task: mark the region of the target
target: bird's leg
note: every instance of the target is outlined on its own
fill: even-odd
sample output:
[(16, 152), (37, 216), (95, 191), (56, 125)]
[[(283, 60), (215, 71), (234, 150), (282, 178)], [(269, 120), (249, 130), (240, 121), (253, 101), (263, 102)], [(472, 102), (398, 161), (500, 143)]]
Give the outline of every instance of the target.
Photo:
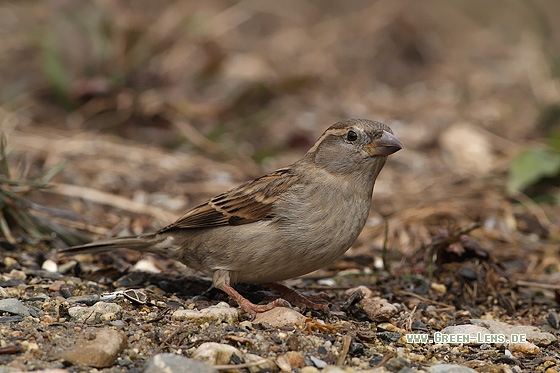
[(287, 301), (296, 306), (300, 308), (303, 312), (306, 308), (310, 308), (314, 310), (321, 311), (330, 317), (330, 310), (328, 306), (329, 305), (316, 303), (312, 301), (306, 297), (295, 290), (287, 286), (283, 285), (279, 283), (266, 283), (262, 284), (269, 288), (276, 291), (280, 292)]
[(269, 303), (262, 305), (256, 305), (244, 297), (230, 285), (230, 271), (218, 270), (213, 273), (213, 282), (215, 287), (225, 292), (235, 300), (243, 311), (247, 313), (253, 318), (258, 313), (262, 313), (277, 307), (290, 307), (290, 304), (285, 299), (279, 298)]

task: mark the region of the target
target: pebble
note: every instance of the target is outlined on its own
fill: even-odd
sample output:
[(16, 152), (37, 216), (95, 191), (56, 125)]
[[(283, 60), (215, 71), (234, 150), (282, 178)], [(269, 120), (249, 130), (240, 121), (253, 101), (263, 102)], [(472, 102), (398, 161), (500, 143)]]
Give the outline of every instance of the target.
[(477, 341), (477, 334), (482, 336), (490, 334), (489, 330), (483, 327), (476, 325), (468, 324), (463, 325), (459, 325), (449, 326), (440, 331), (443, 334), (454, 334), (469, 335), (470, 343), (465, 344), (472, 345), (478, 345), (482, 343)]
[(240, 316), (240, 313), (238, 309), (231, 307), (226, 302), (221, 302), (216, 305), (200, 310), (188, 310), (190, 309), (176, 310), (172, 316), (172, 320), (178, 321), (197, 322), (201, 323), (213, 321), (219, 323), (225, 322), (231, 324), (239, 320)]
[(99, 324), (105, 321), (112, 321), (120, 319), (122, 316), (123, 311), (121, 306), (113, 303), (99, 302), (90, 307), (75, 306), (68, 309), (69, 316), (77, 322), (81, 322), (90, 325)]
[(512, 325), (502, 322), (492, 320), (474, 319), (469, 320), (474, 324), (482, 326), (488, 329), (492, 334), (503, 334), (509, 337), (513, 334), (525, 334), (527, 341), (539, 346), (547, 346), (552, 343), (556, 342), (559, 339), (552, 334), (547, 332), (543, 332), (539, 329), (537, 327), (525, 325)]
[(445, 294), (447, 291), (447, 287), (443, 284), (433, 282), (430, 284), (430, 288), (440, 294)]
[(279, 366), (282, 371), (288, 371), (288, 372), (292, 371), (292, 368), (303, 368), (306, 364), (304, 358), (301, 354), (295, 351), (289, 351), (284, 354), (277, 356), (276, 361), (277, 365)]
[(405, 368), (410, 366), (411, 362), (405, 358), (401, 356), (399, 356), (389, 359), (385, 365), (385, 368), (392, 372), (396, 372), (400, 371)]
[(8, 273), (7, 278), (11, 279), (20, 280), (26, 280), (27, 276), (23, 271), (15, 269), (13, 269)]
[(161, 270), (155, 265), (153, 261), (146, 259), (141, 259), (133, 266), (132, 270), (135, 271), (145, 272), (152, 273), (161, 273)]
[[(481, 344), (481, 342), (477, 340), (477, 335), (483, 336), (491, 334), (504, 334), (508, 339), (511, 334), (515, 334), (515, 331), (505, 332), (508, 329), (503, 325), (498, 329), (493, 329), (501, 331), (492, 331), (477, 325), (471, 325), (468, 324), (464, 325), (459, 325), (446, 327), (441, 332), (445, 334), (469, 334), (471, 342), (466, 344), (473, 345)], [(528, 354), (536, 354), (540, 352), (540, 349), (534, 344), (530, 342), (522, 342), (520, 343), (505, 343), (504, 345), (511, 349), (513, 351)], [(515, 326), (502, 323), (510, 327), (515, 327)], [(529, 339), (528, 334), (527, 337)]]
[(82, 304), (84, 304), (88, 306), (92, 306), (96, 303), (100, 301), (100, 297), (97, 295), (85, 295), (81, 296), (72, 296), (66, 299), (71, 304), (77, 303)]
[(540, 348), (534, 344), (530, 342), (523, 342), (521, 343), (510, 343), (506, 344), (509, 349), (513, 352), (518, 352), (520, 353), (534, 355), (539, 353), (540, 352)]
[(309, 356), (310, 360), (312, 361), (313, 365), (320, 369), (326, 368), (328, 364), (324, 361), (313, 356)]
[(552, 326), (555, 329), (560, 329), (560, 320), (558, 314), (555, 312), (550, 312), (547, 317), (547, 321), (551, 327)]
[(0, 317), (0, 323), (8, 323), (19, 322), (23, 321), (23, 317), (18, 315), (14, 316), (8, 316)]
[(62, 286), (66, 284), (66, 282), (61, 280), (55, 280), (48, 288), (49, 291), (52, 292), (58, 292), (60, 291)]
[(63, 277), (65, 276), (60, 273), (56, 272), (50, 272), (42, 269), (38, 270), (29, 269), (25, 271), (26, 275), (28, 275), (36, 277), (41, 277), (46, 279), (57, 280), (65, 278)]
[(231, 359), (234, 354), (241, 360), (242, 354), (238, 349), (232, 346), (226, 344), (222, 344), (213, 342), (207, 342), (200, 345), (192, 354), (192, 358), (197, 360), (202, 361), (209, 365), (228, 365), (232, 364)]
[(253, 320), (253, 324), (267, 323), (275, 327), (292, 326), (297, 325), (301, 325), (306, 322), (306, 317), (300, 313), (292, 309), (284, 307), (276, 307), (268, 311), (257, 314)]
[(44, 270), (50, 272), (58, 272), (58, 266), (56, 262), (55, 263), (52, 259), (48, 259), (44, 261), (41, 267)]
[(6, 268), (10, 268), (13, 265), (19, 264), (17, 260), (11, 257), (8, 256), (4, 258), (4, 264)]
[(477, 373), (477, 371), (471, 368), (466, 367), (455, 364), (437, 364), (429, 367), (427, 370), (428, 373)]
[(261, 357), (261, 356), (248, 353), (244, 355), (244, 360), (246, 364), (249, 364), (248, 369), (250, 373), (257, 373), (264, 372), (277, 373), (279, 370), (278, 366), (270, 359)]
[(116, 362), (119, 355), (127, 346), (127, 339), (125, 335), (116, 331), (108, 329), (97, 329), (93, 332), (89, 333), (77, 341), (75, 345), (58, 353), (58, 358), (61, 358), (74, 364), (78, 364), (98, 368), (110, 367)]
[(180, 355), (168, 353), (161, 354), (158, 354), (152, 357), (147, 363), (142, 373), (158, 373), (162, 372), (171, 373), (181, 373), (185, 372), (196, 373), (218, 373), (218, 370), (194, 359), (190, 359)]
[(301, 373), (317, 373), (321, 372), (315, 367), (311, 366), (307, 366), (302, 368), (299, 370)]
[(361, 308), (368, 317), (371, 320), (375, 322), (387, 321), (394, 317), (398, 312), (397, 308), (386, 300), (382, 299), (364, 298), (357, 303), (357, 306)]
[(0, 300), (0, 311), (9, 313), (14, 315), (18, 315), (23, 317), (30, 316), (29, 310), (22, 302), (15, 298), (4, 299)]

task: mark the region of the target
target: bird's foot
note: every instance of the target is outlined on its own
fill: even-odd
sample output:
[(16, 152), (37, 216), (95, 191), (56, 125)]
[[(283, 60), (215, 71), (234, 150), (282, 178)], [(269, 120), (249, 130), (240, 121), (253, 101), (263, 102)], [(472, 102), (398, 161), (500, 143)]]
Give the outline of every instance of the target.
[(277, 291), (281, 293), (285, 299), (293, 305), (298, 307), (304, 312), (308, 308), (322, 312), (328, 316), (330, 316), (330, 310), (327, 304), (320, 303), (316, 303), (311, 300), (305, 296), (301, 294), (295, 290), (279, 283), (265, 283), (264, 285), (269, 288), (273, 290)]
[(234, 289), (231, 285), (223, 285), (221, 289), (234, 299), (238, 304), (242, 310), (248, 314), (253, 319), (256, 315), (256, 313), (260, 313), (268, 311), (276, 307), (285, 307), (290, 308), (290, 304), (287, 300), (280, 298), (266, 304), (261, 305), (257, 305), (251, 302)]

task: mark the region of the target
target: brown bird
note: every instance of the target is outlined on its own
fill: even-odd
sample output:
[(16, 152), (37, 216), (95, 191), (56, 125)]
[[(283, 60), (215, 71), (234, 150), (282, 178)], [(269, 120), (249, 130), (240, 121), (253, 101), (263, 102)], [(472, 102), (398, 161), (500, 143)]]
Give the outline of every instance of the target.
[[(245, 183), (213, 198), (187, 212), (175, 222), (154, 233), (95, 242), (63, 250), (64, 254), (97, 253), (121, 248), (145, 252), (150, 252), (179, 261), (192, 268), (213, 276), (213, 285), (234, 298), (243, 310), (253, 316), (277, 306), (289, 306), (287, 300), (303, 309), (307, 307), (329, 313), (329, 308), (324, 304), (317, 304), (290, 288), (275, 282), (306, 274), (327, 265), (349, 249), (364, 227), (371, 205), (374, 183), (388, 156), (402, 149), (402, 145), (386, 124), (362, 119), (349, 119), (337, 123), (328, 128), (303, 158), (291, 165)], [(263, 305), (255, 305), (236, 291), (231, 285), (238, 283), (260, 283), (282, 293), (284, 297)]]

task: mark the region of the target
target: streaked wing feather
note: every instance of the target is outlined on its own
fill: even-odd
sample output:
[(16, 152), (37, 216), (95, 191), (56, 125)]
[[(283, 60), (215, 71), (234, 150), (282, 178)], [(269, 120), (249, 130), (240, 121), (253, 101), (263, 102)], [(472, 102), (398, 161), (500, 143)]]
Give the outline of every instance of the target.
[(225, 193), (219, 195), (189, 211), (175, 222), (159, 231), (161, 232), (176, 229), (208, 228), (229, 225), (241, 225), (272, 218), (272, 212), (273, 204), (279, 194), (283, 193), (299, 179), (293, 174), (289, 168), (284, 168), (243, 184)]

